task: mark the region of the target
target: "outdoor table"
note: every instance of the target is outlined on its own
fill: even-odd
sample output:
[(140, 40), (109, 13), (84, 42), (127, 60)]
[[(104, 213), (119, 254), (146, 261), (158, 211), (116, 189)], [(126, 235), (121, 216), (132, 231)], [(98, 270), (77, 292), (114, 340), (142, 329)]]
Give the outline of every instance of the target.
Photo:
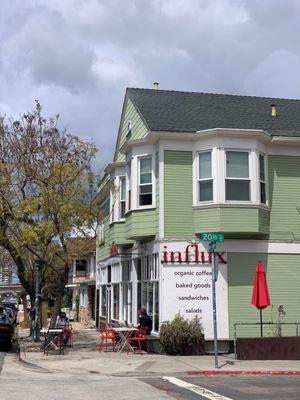
[[(53, 347), (56, 351), (57, 349), (57, 345), (55, 344), (55, 340), (61, 335), (63, 334), (63, 329), (45, 329), (45, 328), (39, 331), (43, 336), (44, 334), (44, 353), (48, 353), (49, 348)], [(61, 354), (62, 354), (63, 350), (62, 342), (60, 339), (60, 345), (59, 349)]]
[(131, 327), (116, 327), (112, 328), (115, 333), (117, 333), (120, 338), (121, 343), (118, 349), (118, 352), (122, 352), (124, 349), (128, 349), (132, 352), (134, 353), (134, 350), (131, 345), (129, 340), (132, 333), (138, 330), (137, 328)]

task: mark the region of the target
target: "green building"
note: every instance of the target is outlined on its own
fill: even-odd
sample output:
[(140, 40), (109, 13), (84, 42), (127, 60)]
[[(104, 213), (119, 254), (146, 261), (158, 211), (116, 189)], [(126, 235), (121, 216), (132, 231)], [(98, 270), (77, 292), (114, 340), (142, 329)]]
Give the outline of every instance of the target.
[[(255, 268), (260, 259), (266, 268), (272, 306), (263, 311), (264, 321), (278, 321), (278, 306), (283, 306), (285, 313), (284, 322), (300, 321), (300, 100), (295, 100), (143, 89), (127, 89), (124, 102), (113, 162), (108, 165), (99, 191), (100, 217), (101, 222), (97, 244), (97, 288), (100, 319), (123, 321), (136, 324), (138, 308), (146, 308), (153, 321), (153, 334), (159, 334), (160, 322), (172, 319), (178, 312), (188, 318), (198, 315), (201, 319), (206, 339), (213, 337), (211, 295), (211, 257), (207, 242), (201, 242), (199, 234), (205, 232), (221, 232), (225, 234), (225, 241), (217, 245), (217, 257), (219, 264), (219, 274), (217, 283), (218, 337), (225, 340), (233, 338), (233, 324), (237, 322), (259, 322), (259, 312), (250, 304)], [(258, 327), (239, 327), (239, 335), (250, 335), (259, 333)], [(295, 334), (295, 326), (287, 325), (282, 328), (284, 334)], [(265, 335), (274, 334), (274, 327), (265, 327)]]

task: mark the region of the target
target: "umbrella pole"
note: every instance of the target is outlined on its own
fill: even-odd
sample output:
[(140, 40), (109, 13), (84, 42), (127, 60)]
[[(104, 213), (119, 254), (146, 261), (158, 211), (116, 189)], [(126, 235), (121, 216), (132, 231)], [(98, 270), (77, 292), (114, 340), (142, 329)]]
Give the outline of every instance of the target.
[(263, 337), (263, 329), (262, 314), (262, 309), (260, 309), (260, 318), (261, 332), (261, 337)]

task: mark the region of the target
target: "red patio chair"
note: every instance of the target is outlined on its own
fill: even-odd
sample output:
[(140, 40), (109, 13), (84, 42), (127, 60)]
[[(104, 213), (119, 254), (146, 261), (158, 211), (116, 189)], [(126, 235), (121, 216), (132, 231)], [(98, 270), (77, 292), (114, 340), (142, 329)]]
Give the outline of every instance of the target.
[(73, 348), (74, 346), (74, 340), (73, 329), (71, 324), (67, 324), (63, 329), (64, 342), (67, 343), (69, 343), (70, 348)]
[(104, 344), (106, 348), (106, 352), (108, 350), (108, 346), (109, 342), (112, 342), (113, 346), (113, 351), (116, 351), (116, 335), (115, 331), (111, 328), (107, 327), (109, 328), (100, 329), (100, 337), (99, 348), (99, 352), (102, 352)]
[[(147, 329), (142, 327), (135, 331), (133, 336), (129, 338), (129, 341), (133, 343), (133, 346), (135, 343), (136, 348), (140, 350), (139, 351), (141, 355), (143, 354), (142, 349), (142, 343), (146, 343), (147, 337), (147, 333), (146, 335)], [(127, 347), (127, 354), (129, 349)], [(147, 351), (148, 353), (148, 349), (147, 347)]]

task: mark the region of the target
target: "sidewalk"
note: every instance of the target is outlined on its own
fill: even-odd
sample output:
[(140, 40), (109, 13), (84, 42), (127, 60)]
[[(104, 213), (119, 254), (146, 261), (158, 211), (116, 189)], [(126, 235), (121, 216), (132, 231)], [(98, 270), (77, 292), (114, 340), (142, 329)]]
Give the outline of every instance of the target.
[[(92, 374), (104, 376), (137, 377), (151, 377), (175, 375), (233, 375), (240, 374), (249, 375), (263, 374), (300, 375), (300, 360), (284, 361), (246, 361), (236, 360), (233, 354), (219, 356), (219, 369), (214, 369), (214, 357), (210, 355), (204, 356), (169, 356), (153, 354), (133, 354), (106, 352), (98, 353), (98, 333), (93, 329), (85, 329), (79, 324), (74, 323), (74, 349), (68, 349), (65, 355), (60, 355), (55, 352), (46, 357), (40, 350), (40, 343), (35, 343), (27, 339), (20, 339), (21, 354), (21, 362), (24, 361), (33, 366), (44, 369), (50, 372), (68, 372), (74, 374)], [(26, 336), (26, 332), (22, 331), (19, 336)]]

